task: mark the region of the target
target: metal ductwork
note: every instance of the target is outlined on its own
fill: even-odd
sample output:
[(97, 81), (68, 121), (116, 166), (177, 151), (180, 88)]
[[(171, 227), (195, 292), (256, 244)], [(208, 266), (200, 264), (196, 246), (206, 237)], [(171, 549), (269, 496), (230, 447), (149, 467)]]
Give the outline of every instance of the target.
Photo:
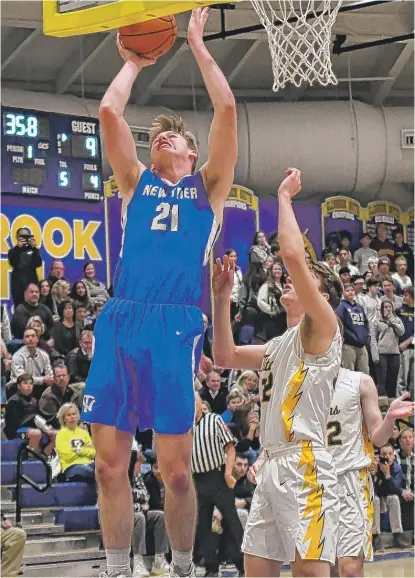
[[(286, 167), (293, 166), (301, 168), (303, 175), (302, 200), (320, 203), (327, 196), (338, 193), (351, 195), (365, 204), (373, 200), (383, 199), (395, 202), (405, 210), (413, 204), (414, 163), (413, 149), (404, 149), (401, 145), (402, 129), (413, 129), (413, 109), (409, 107), (397, 107), (379, 108), (359, 102), (337, 101), (320, 103), (312, 102), (286, 103), (245, 103), (238, 106), (239, 138), (239, 158), (234, 181), (253, 189), (260, 197), (276, 190)], [(97, 117), (99, 102), (66, 95), (58, 95), (3, 89), (2, 100), (4, 105), (35, 109), (72, 115)], [(200, 144), (201, 160), (206, 159), (208, 134), (212, 115), (208, 112), (181, 111), (180, 115), (186, 120), (189, 127), (196, 135)], [(162, 112), (172, 112), (162, 108), (145, 108), (129, 105), (126, 111), (127, 122), (133, 127), (149, 127), (154, 116)], [(109, 167), (105, 160), (104, 169), (108, 175)]]

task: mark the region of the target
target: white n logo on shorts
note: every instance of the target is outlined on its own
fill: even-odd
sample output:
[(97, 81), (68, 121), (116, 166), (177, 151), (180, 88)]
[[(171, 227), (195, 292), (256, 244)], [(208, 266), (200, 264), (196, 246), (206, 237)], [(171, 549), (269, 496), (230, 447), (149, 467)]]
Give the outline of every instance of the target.
[(96, 401), (95, 397), (91, 395), (84, 395), (83, 402), (83, 412), (87, 413), (88, 412), (92, 411), (93, 406)]

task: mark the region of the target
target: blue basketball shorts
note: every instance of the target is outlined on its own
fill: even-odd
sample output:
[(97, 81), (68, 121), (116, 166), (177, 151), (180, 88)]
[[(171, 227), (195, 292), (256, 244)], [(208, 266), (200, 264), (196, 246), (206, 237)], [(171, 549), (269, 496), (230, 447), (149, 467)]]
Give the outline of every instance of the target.
[(147, 304), (113, 298), (106, 303), (97, 320), (94, 333), (95, 339), (95, 349), (86, 384), (83, 406), (82, 419), (87, 422), (113, 426), (120, 430), (134, 434), (138, 426), (141, 431), (149, 429), (161, 434), (185, 434), (193, 427), (195, 402), (194, 397), (194, 371), (199, 365), (201, 348), (198, 344), (203, 333), (202, 312), (195, 306)]

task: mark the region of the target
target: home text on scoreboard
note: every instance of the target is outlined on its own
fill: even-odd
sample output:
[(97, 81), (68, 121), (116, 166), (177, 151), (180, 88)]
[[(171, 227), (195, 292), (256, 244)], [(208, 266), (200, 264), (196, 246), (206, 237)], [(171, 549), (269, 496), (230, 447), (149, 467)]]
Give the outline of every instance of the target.
[(99, 126), (98, 120), (89, 118), (6, 107), (2, 107), (2, 192), (96, 201), (102, 200), (103, 194), (102, 165)]

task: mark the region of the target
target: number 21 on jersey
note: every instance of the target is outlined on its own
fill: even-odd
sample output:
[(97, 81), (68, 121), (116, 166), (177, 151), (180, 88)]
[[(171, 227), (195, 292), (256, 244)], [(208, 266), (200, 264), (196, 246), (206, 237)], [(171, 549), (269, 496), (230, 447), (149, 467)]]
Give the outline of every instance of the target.
[(166, 202), (161, 202), (156, 208), (156, 216), (152, 219), (151, 230), (156, 231), (164, 231), (169, 230), (173, 232), (177, 232), (179, 227), (179, 208), (178, 204), (171, 205)]

